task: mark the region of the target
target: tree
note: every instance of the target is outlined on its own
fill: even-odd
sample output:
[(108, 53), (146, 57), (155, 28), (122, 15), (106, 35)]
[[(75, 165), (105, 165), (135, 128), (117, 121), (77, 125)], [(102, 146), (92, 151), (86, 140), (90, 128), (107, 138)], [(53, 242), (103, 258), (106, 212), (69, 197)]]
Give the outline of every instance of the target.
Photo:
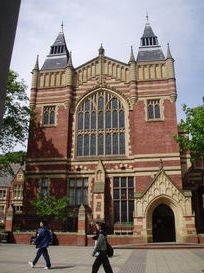
[(0, 175), (4, 175), (9, 172), (10, 174), (12, 170), (9, 164), (12, 163), (20, 163), (22, 159), (22, 152), (13, 152), (14, 147), (18, 144), (25, 146), (25, 142), (28, 134), (29, 126), (29, 120), (32, 113), (30, 109), (27, 105), (28, 99), (26, 92), (26, 86), (22, 80), (18, 81), (18, 74), (11, 70), (9, 71), (7, 89), (5, 103), (5, 109), (2, 122), (0, 125), (0, 149), (3, 154), (0, 157), (0, 164), (1, 168), (0, 171)]
[(4, 153), (12, 151), (16, 144), (20, 144), (25, 146), (25, 141), (27, 137), (29, 128), (29, 120), (31, 112), (29, 107), (27, 106), (28, 98), (26, 92), (26, 86), (23, 81), (24, 80), (18, 81), (18, 74), (10, 69), (8, 79), (7, 90), (5, 104), (5, 110), (2, 122), (0, 126), (0, 148)]
[(67, 220), (68, 205), (68, 201), (67, 197), (63, 197), (59, 199), (55, 199), (57, 198), (53, 196), (48, 196), (41, 194), (39, 198), (32, 201), (32, 205), (33, 205), (36, 211), (37, 215), (45, 219), (50, 217), (54, 218), (58, 220), (65, 221)]
[(14, 152), (3, 154), (5, 155), (0, 155), (0, 167), (1, 165), (0, 172), (0, 176), (4, 176), (8, 174), (12, 175), (13, 176), (15, 175), (11, 166), (11, 163), (21, 163), (23, 166), (23, 162), (26, 157), (26, 152), (24, 151), (17, 151), (19, 152)]
[(179, 125), (179, 130), (184, 133), (174, 137), (177, 142), (180, 146), (180, 148), (182, 152), (189, 151), (191, 152), (191, 160), (194, 161), (199, 159), (204, 156), (204, 97), (203, 100), (203, 105), (193, 108), (188, 107), (187, 105), (183, 105), (183, 112), (184, 110), (186, 116), (186, 120), (182, 119)]

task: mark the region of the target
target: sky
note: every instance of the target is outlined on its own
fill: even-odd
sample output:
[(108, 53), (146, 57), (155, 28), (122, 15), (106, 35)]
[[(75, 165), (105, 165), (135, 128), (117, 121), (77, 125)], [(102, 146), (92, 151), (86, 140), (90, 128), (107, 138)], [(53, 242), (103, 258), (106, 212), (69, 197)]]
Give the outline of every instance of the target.
[(112, 58), (126, 63), (129, 61), (131, 44), (133, 46), (135, 58), (137, 55), (140, 39), (143, 33), (146, 22), (146, 14), (148, 13), (150, 25), (157, 36), (165, 57), (167, 49), (167, 43), (169, 43), (171, 52), (175, 62), (175, 67), (178, 97), (177, 100), (177, 115), (178, 121), (185, 116), (182, 109), (184, 103), (191, 107), (201, 105), (204, 94), (204, 34), (204, 0), (146, 0), (144, 1), (132, 0), (27, 0), (22, 0), (21, 5), (11, 63), (11, 68), (18, 73), (20, 78), (24, 80), (28, 87), (28, 94), (30, 93), (31, 73), (35, 63), (37, 54), (39, 54), (40, 67), (41, 67), (52, 45), (61, 29), (61, 24), (63, 20), (64, 32), (68, 49), (72, 53), (73, 65), (76, 67), (84, 63), (97, 56), (101, 42), (105, 50), (105, 55)]

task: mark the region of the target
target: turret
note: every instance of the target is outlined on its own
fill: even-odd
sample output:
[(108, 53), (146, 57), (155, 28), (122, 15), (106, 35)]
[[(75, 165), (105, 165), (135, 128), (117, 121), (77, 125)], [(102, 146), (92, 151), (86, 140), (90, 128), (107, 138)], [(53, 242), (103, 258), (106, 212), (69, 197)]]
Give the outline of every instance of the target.
[(167, 78), (175, 78), (174, 62), (174, 58), (173, 60), (170, 50), (169, 43), (167, 45), (167, 53), (166, 62), (166, 66)]
[(165, 60), (165, 58), (160, 46), (158, 40), (157, 36), (155, 35), (152, 29), (148, 20), (148, 15), (147, 18), (147, 22), (145, 26), (144, 32), (142, 37), (141, 37), (139, 50), (137, 58), (137, 62), (158, 61)]
[(136, 76), (136, 64), (134, 55), (133, 51), (133, 47), (131, 45), (131, 50), (129, 64), (129, 83), (130, 95), (132, 103), (135, 103), (137, 98), (137, 88), (136, 79), (137, 81)]
[(55, 41), (51, 47), (50, 46), (50, 51), (41, 69), (41, 71), (44, 70), (57, 69), (61, 69), (66, 68), (68, 62), (69, 56), (69, 51), (68, 51), (64, 35), (63, 31), (63, 27), (61, 33), (60, 31)]
[(39, 55), (37, 55), (36, 62), (34, 67), (32, 71), (32, 76), (31, 89), (36, 88), (37, 88), (38, 79), (39, 67)]

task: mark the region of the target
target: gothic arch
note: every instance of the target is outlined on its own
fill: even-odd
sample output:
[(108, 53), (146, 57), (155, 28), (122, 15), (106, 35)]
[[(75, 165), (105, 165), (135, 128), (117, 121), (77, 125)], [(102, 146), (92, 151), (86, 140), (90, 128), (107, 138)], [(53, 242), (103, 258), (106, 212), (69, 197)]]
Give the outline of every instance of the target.
[[(80, 156), (82, 157), (87, 156), (99, 157), (97, 156), (126, 156), (129, 152), (129, 136), (127, 128), (129, 128), (129, 105), (126, 99), (115, 91), (105, 88), (97, 88), (88, 92), (84, 96), (80, 98), (76, 105), (74, 117), (74, 126), (75, 130), (74, 137), (75, 149), (74, 153), (75, 157)], [(102, 98), (103, 109), (101, 110), (99, 106), (100, 98)], [(116, 109), (113, 105), (114, 100), (116, 101)], [(86, 103), (90, 104), (86, 110)], [(80, 151), (78, 147), (82, 147)], [(95, 122), (92, 124), (92, 119)], [(101, 117), (98, 115), (101, 114)]]
[(183, 229), (183, 223), (182, 219), (183, 215), (183, 210), (181, 206), (172, 198), (170, 196), (164, 195), (159, 195), (150, 202), (146, 208), (145, 213), (146, 224), (147, 236), (147, 240), (148, 242), (152, 242), (153, 240), (153, 229), (152, 225), (153, 221), (153, 215), (154, 211), (158, 206), (163, 204), (168, 206), (172, 211), (174, 215), (175, 225), (175, 229), (176, 241), (178, 241), (180, 237), (180, 235)]

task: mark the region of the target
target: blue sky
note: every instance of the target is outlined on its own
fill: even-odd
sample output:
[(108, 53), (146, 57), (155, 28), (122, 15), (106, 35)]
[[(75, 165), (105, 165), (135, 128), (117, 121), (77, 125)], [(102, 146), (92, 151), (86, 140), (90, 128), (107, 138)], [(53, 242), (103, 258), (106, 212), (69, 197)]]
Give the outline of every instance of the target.
[(204, 61), (204, 37), (203, 33), (204, 29), (204, 0), (148, 0), (144, 1), (132, 0), (57, 0), (22, 0), (18, 23), (11, 64), (11, 68), (19, 73), (20, 78), (23, 78), (28, 86), (28, 95), (30, 90), (31, 72), (36, 60), (36, 55), (39, 54), (40, 62), (41, 67), (49, 51), (50, 47), (61, 29), (61, 25), (62, 19), (64, 24), (64, 31), (68, 49), (72, 51), (73, 65), (76, 67), (97, 56), (100, 45), (102, 42), (105, 49), (105, 55), (124, 62), (128, 62), (130, 54), (130, 46), (133, 45), (135, 57), (137, 55), (140, 39), (142, 35), (146, 21), (146, 12), (148, 12), (150, 23), (154, 32), (158, 37), (161, 46), (166, 56), (167, 44), (169, 42), (172, 55), (175, 60), (175, 66), (178, 98), (177, 99), (177, 111), (178, 121), (184, 117), (182, 109), (182, 104), (187, 104), (190, 108), (201, 104), (204, 93), (204, 71), (203, 67)]

